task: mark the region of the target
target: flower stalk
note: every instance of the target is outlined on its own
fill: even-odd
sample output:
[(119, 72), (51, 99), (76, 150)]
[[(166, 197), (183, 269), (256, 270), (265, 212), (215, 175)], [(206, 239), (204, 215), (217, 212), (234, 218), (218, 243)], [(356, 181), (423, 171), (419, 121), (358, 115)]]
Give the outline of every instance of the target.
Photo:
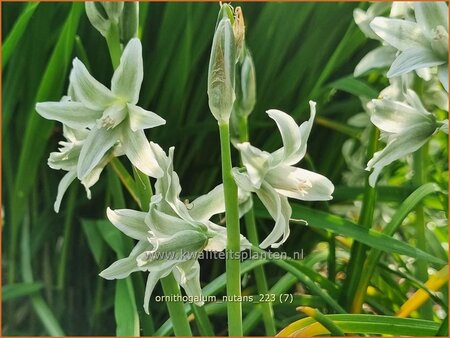
[(221, 122), (219, 126), (221, 150), (222, 174), (223, 181), (226, 213), (227, 245), (226, 249), (227, 253), (226, 261), (227, 283), (227, 294), (229, 301), (227, 302), (228, 324), (228, 332), (229, 336), (243, 336), (242, 319), (242, 308), (240, 300), (241, 292), (240, 265), (239, 255), (240, 249), (240, 231), (238, 201), (238, 191), (232, 175), (229, 122)]

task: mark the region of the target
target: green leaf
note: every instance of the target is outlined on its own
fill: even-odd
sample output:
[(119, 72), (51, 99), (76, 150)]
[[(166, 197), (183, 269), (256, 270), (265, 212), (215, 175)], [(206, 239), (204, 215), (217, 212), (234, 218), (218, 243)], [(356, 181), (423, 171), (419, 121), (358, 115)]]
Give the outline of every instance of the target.
[(29, 21), (32, 17), (40, 2), (30, 2), (21, 14), (11, 31), (4, 41), (2, 48), (2, 68), (5, 68), (8, 62), (13, 51), (16, 47), (27, 27)]
[[(321, 211), (315, 210), (293, 203), (292, 206), (293, 211), (292, 218), (304, 220), (312, 227), (328, 230), (341, 235), (350, 237), (373, 248), (386, 252), (403, 254), (418, 259), (422, 259), (426, 261), (442, 265), (446, 264), (446, 262), (425, 252), (415, 248), (405, 243), (388, 236), (382, 233), (369, 229), (365, 229), (360, 226), (341, 217), (337, 216)], [(268, 214), (260, 211), (261, 216), (268, 217)]]
[[(372, 335), (377, 334), (381, 334), (397, 336), (431, 336), (435, 335), (439, 327), (438, 323), (432, 321), (406, 318), (401, 318), (388, 316), (370, 315), (338, 315), (327, 315), (326, 317), (331, 320), (343, 331), (348, 334), (367, 334)], [(290, 335), (295, 336), (305, 336), (328, 335), (329, 331), (319, 324), (313, 319), (309, 317), (297, 321), (291, 324), (280, 332), (279, 335), (284, 336)]]
[(362, 81), (359, 80), (350, 75), (350, 76), (345, 77), (335, 81), (329, 84), (329, 87), (347, 92), (358, 97), (375, 98), (378, 96), (378, 92), (374, 89)]
[(130, 278), (119, 280), (116, 283), (115, 304), (115, 317), (117, 326), (116, 331), (116, 336), (140, 336), (140, 331), (139, 318), (136, 305), (133, 286)]
[(100, 232), (99, 231), (95, 221), (91, 220), (82, 220), (81, 222), (82, 228), (85, 234), (90, 250), (94, 257), (95, 262), (99, 265), (100, 263), (104, 247), (104, 241)]
[(42, 289), (43, 284), (39, 282), (32, 283), (25, 283), (11, 284), (7, 284), (2, 286), (2, 302), (7, 302), (5, 301), (13, 300), (17, 298), (31, 295)]

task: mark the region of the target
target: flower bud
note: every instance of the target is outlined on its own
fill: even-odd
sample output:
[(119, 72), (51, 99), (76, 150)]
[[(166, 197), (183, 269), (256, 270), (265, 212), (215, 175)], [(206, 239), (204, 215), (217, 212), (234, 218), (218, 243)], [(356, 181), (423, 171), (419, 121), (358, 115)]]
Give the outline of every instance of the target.
[(221, 18), (214, 35), (209, 65), (208, 76), (208, 87), (207, 91), (209, 99), (209, 106), (212, 113), (219, 122), (228, 122), (230, 117), (231, 112), (235, 98), (234, 86), (235, 76), (235, 48), (236, 50), (234, 35), (231, 23), (228, 18)]
[(248, 116), (252, 111), (255, 105), (256, 101), (256, 87), (255, 70), (253, 60), (250, 51), (246, 48), (243, 61), (241, 68), (240, 80), (242, 97), (241, 96), (240, 109), (242, 115)]
[(124, 4), (123, 2), (94, 2), (90, 1), (85, 3), (85, 7), (86, 13), (91, 24), (105, 37), (107, 35), (111, 25), (114, 24), (118, 24), (120, 16), (122, 15)]

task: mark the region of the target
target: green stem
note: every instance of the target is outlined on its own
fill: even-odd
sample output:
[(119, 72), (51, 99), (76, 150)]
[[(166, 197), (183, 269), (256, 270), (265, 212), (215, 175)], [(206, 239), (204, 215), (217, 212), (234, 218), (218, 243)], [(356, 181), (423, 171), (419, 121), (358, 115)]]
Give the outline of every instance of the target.
[(205, 336), (215, 336), (215, 334), (210, 321), (207, 312), (206, 314), (205, 306), (198, 306), (194, 304), (191, 305), (191, 306), (200, 335)]
[(119, 27), (118, 23), (117, 25), (112, 24), (105, 38), (107, 43), (112, 63), (114, 69), (116, 69), (118, 66), (120, 62), (121, 52), (122, 54), (120, 43), (120, 36)]
[[(276, 328), (274, 318), (273, 306), (271, 302), (264, 302), (260, 304), (262, 313), (265, 330), (267, 336), (275, 336), (276, 332)], [(258, 245), (259, 241), (256, 224), (253, 206), (244, 216), (248, 240), (254, 245)], [(269, 290), (267, 280), (263, 266), (256, 266), (254, 272), (258, 294), (268, 294)], [(249, 140), (248, 125), (246, 116), (240, 119), (239, 128), (239, 134), (241, 142), (245, 142)]]
[[(415, 152), (413, 156), (413, 184), (418, 188), (426, 182), (426, 175), (424, 170), (426, 163), (427, 146), (425, 144), (423, 147)], [(419, 203), (415, 208), (416, 214), (416, 223), (415, 221), (416, 232), (417, 248), (423, 251), (427, 252), (426, 238), (425, 233), (426, 227), (423, 203)], [(416, 276), (420, 281), (424, 282), (428, 279), (427, 262), (423, 260), (416, 260)], [(424, 319), (432, 319), (432, 313), (431, 302), (427, 301), (421, 308), (419, 311)]]
[[(176, 336), (192, 336), (191, 329), (188, 322), (184, 308), (183, 303), (179, 301), (174, 302), (168, 301), (166, 303), (168, 308), (169, 314), (173, 324), (174, 332)], [(174, 277), (172, 273), (170, 275), (162, 279), (161, 278), (161, 283), (163, 291), (166, 296), (175, 295), (181, 295), (180, 291), (179, 286)]]
[[(342, 299), (346, 307), (351, 310), (352, 313), (359, 313), (361, 309), (359, 305), (355, 306), (354, 300), (361, 275), (364, 273), (363, 269), (366, 258), (367, 245), (355, 241), (352, 247), (350, 259), (347, 269), (347, 276), (343, 288)], [(376, 199), (376, 189), (370, 186), (367, 176), (360, 217), (358, 224), (367, 229), (371, 228), (373, 221), (373, 216)], [(372, 126), (369, 143), (367, 151), (367, 157), (368, 159), (372, 158), (378, 146), (378, 141), (379, 133), (378, 129)]]
[[(137, 169), (133, 169), (138, 182), (133, 180), (119, 160), (114, 159), (111, 161), (113, 169), (133, 198), (144, 211), (148, 209), (148, 202), (153, 194), (148, 179), (144, 177)], [(175, 334), (183, 336), (192, 336), (187, 317), (182, 302), (167, 302), (167, 306), (173, 323)], [(106, 37), (113, 68), (116, 69), (120, 62), (121, 50), (119, 29), (119, 25), (112, 25)], [(165, 294), (166, 295), (181, 295), (178, 285), (172, 274), (167, 277), (160, 280)]]
[(232, 176), (231, 169), (232, 170), (229, 126), (228, 122), (224, 123), (219, 123), (222, 169), (222, 175), (224, 187), (224, 193), (226, 213), (227, 243), (226, 268), (227, 276), (227, 292), (228, 300), (227, 304), (228, 324), (228, 332), (229, 336), (242, 336), (242, 306), (240, 300), (241, 293), (240, 264), (239, 256), (240, 250), (240, 234), (237, 187)]

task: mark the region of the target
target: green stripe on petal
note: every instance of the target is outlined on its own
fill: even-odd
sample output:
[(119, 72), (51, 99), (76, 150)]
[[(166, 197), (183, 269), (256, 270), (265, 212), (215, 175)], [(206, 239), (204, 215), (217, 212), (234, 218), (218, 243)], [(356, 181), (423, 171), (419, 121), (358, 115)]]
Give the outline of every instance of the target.
[(143, 79), (143, 71), (142, 48), (140, 40), (138, 38), (134, 38), (129, 41), (122, 54), (119, 65), (112, 78), (111, 85), (111, 89), (114, 94), (130, 103), (135, 104), (138, 102), (140, 89)]
[(79, 102), (65, 101), (67, 102), (45, 102), (36, 104), (36, 111), (43, 117), (50, 120), (56, 120), (72, 128), (79, 129), (83, 129), (87, 127), (91, 127), (95, 125), (95, 121), (102, 115), (101, 111), (90, 109)]
[(128, 236), (135, 239), (140, 240), (146, 240), (148, 236), (149, 227), (146, 225), (145, 220), (146, 214), (147, 213), (128, 209), (124, 209), (112, 210), (108, 207), (107, 213), (108, 218), (114, 226)]

